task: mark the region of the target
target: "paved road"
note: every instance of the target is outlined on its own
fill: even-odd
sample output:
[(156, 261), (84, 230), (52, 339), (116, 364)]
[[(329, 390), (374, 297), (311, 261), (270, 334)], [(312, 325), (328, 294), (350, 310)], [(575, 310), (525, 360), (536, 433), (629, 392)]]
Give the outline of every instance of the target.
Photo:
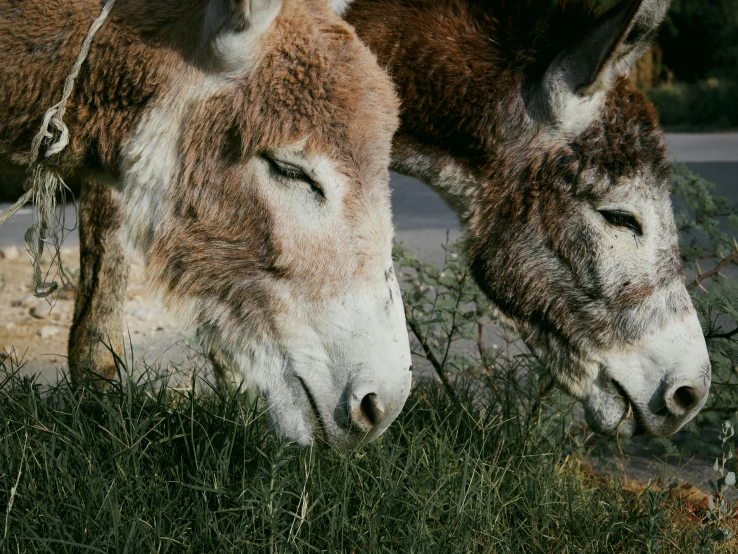
[(738, 133), (679, 133), (679, 134), (666, 134), (670, 160), (701, 163), (708, 162), (738, 162)]

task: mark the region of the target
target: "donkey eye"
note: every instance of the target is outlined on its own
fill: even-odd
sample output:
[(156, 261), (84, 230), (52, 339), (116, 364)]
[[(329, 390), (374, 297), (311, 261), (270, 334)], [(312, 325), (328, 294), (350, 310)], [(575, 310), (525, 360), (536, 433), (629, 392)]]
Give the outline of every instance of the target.
[(281, 178), (296, 181), (300, 181), (308, 184), (313, 192), (319, 195), (321, 199), (325, 199), (325, 194), (321, 186), (313, 179), (300, 167), (296, 165), (264, 155), (263, 158), (269, 163), (271, 170)]
[(627, 212), (602, 210), (599, 212), (610, 225), (627, 229), (639, 236), (643, 235), (642, 227), (636, 218)]

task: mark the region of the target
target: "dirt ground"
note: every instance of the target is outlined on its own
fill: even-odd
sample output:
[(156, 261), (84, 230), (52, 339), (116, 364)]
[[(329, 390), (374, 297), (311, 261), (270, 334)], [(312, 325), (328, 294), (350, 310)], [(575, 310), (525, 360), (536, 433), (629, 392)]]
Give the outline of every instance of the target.
[[(56, 381), (57, 371), (66, 366), (67, 343), (73, 314), (73, 290), (62, 290), (54, 303), (38, 299), (32, 295), (30, 286), (32, 274), (31, 266), (26, 253), (13, 246), (0, 249), (0, 356), (13, 352), (24, 364), (22, 372), (26, 374), (38, 374), (38, 382), (47, 383)], [(130, 340), (136, 358), (152, 363), (156, 361), (166, 364), (172, 362), (184, 362), (191, 353), (188, 342), (157, 301), (147, 296), (141, 259), (136, 258), (132, 265), (125, 308), (125, 314)], [(79, 268), (79, 256), (77, 248), (63, 248), (62, 260), (70, 275), (76, 278)]]

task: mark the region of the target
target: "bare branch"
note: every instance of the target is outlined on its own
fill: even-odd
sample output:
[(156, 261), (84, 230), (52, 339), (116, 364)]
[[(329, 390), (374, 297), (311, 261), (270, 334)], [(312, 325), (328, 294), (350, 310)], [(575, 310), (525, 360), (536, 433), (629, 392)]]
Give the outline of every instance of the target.
[(406, 315), (408, 324), (413, 333), (421, 345), (429, 362), (430, 362), (442, 383), (449, 397), (456, 405), (460, 406), (460, 402), (451, 384), (447, 373), (443, 368), (442, 364), (439, 362), (430, 346), (425, 338), (421, 328), (419, 324), (406, 309)]
[(696, 277), (694, 281), (687, 286), (687, 290), (690, 291), (699, 286), (701, 282), (719, 273), (725, 266), (734, 261), (738, 261), (738, 250), (720, 262), (716, 267), (709, 271), (700, 274)]
[(726, 333), (714, 334), (709, 334), (705, 337), (708, 339), (729, 339), (733, 337), (734, 336), (738, 335), (738, 326), (737, 328), (731, 331)]

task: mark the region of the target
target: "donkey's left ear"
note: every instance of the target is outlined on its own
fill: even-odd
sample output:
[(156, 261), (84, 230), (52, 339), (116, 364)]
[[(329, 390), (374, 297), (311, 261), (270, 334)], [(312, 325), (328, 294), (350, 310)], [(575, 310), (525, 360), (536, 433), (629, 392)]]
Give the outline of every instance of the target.
[(337, 14), (342, 16), (344, 14), (348, 7), (354, 0), (328, 0), (328, 3), (331, 9)]
[(553, 124), (575, 132), (588, 124), (596, 114), (601, 97), (612, 87), (617, 77), (627, 72), (633, 64), (648, 48), (668, 10), (671, 0), (624, 0), (600, 17), (585, 36), (563, 51), (553, 60), (536, 88), (536, 108)]
[(217, 70), (238, 70), (247, 64), (257, 49), (259, 43), (273, 25), (282, 8), (282, 0), (209, 0), (206, 7), (203, 34), (206, 63)]

